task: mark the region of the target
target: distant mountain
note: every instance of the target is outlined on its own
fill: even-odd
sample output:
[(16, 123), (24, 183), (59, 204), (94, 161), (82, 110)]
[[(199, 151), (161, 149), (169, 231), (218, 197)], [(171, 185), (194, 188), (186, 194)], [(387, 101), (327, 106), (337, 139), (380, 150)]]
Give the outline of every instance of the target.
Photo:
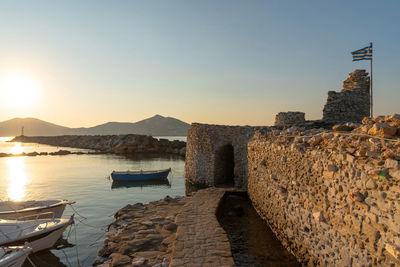
[(21, 134), (21, 128), (24, 127), (24, 133), (28, 136), (44, 136), (67, 135), (101, 135), (124, 134), (140, 134), (156, 136), (186, 136), (188, 130), (190, 125), (177, 119), (170, 117), (164, 117), (160, 115), (156, 115), (150, 118), (133, 123), (125, 122), (110, 122), (92, 127), (86, 128), (70, 128), (54, 124), (33, 118), (17, 118), (2, 122), (0, 122), (0, 136), (15, 136)]
[(68, 134), (68, 132), (71, 128), (61, 126), (33, 118), (16, 118), (6, 121), (0, 122), (0, 136), (12, 136), (21, 135), (21, 130), (24, 126), (24, 131), (26, 135), (61, 135)]

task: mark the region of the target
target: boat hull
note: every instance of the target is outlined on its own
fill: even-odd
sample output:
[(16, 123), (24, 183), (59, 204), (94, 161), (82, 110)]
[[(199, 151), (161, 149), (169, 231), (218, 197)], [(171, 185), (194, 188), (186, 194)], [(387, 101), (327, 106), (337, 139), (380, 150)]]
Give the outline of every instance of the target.
[(171, 187), (171, 185), (167, 178), (162, 178), (160, 179), (145, 180), (133, 181), (132, 180), (126, 181), (113, 181), (111, 187), (113, 189), (121, 188), (140, 187), (153, 187), (160, 186)]
[(50, 248), (53, 247), (56, 242), (61, 236), (62, 234), (69, 225), (73, 223), (73, 220), (68, 221), (70, 222), (65, 223), (59, 227), (45, 233), (32, 236), (28, 238), (23, 239), (3, 244), (6, 246), (17, 246), (26, 245), (32, 248), (32, 252), (35, 253), (39, 251), (45, 250)]
[(65, 230), (69, 225), (65, 225), (65, 226), (51, 232), (46, 236), (42, 238), (36, 240), (29, 243), (27, 244), (33, 249), (33, 253), (43, 250), (49, 249), (54, 246), (54, 245), (61, 236)]
[(170, 171), (170, 169), (154, 172), (141, 172), (143, 173), (137, 172), (112, 172), (111, 177), (114, 181), (142, 181), (155, 180), (167, 178)]
[(0, 266), (9, 267), (21, 267), (23, 264), (28, 255), (22, 255), (21, 257), (14, 259), (10, 262), (6, 263), (3, 264), (5, 265), (0, 265)]
[(22, 266), (24, 262), (27, 257), (32, 251), (32, 249), (28, 247), (23, 247), (23, 248), (16, 252), (12, 253), (4, 258), (0, 259), (0, 266), (5, 267), (18, 267)]

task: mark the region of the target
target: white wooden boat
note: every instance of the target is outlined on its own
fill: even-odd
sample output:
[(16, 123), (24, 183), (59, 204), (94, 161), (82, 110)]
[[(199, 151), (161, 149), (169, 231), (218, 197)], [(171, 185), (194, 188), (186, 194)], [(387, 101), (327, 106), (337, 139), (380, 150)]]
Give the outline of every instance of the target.
[(6, 201), (0, 202), (0, 219), (18, 219), (25, 218), (27, 221), (32, 215), (34, 219), (39, 214), (41, 214), (40, 218), (60, 218), (65, 210), (66, 205), (70, 204), (74, 204), (76, 202), (64, 200), (46, 200), (44, 201), (24, 201), (20, 202), (12, 201)]
[(0, 266), (3, 267), (21, 267), (28, 255), (32, 252), (32, 248), (31, 248), (27, 246), (17, 246), (15, 247), (0, 247)]
[(26, 244), (32, 248), (33, 253), (43, 250), (51, 248), (61, 236), (65, 229), (74, 222), (73, 216), (69, 219), (41, 219), (24, 221), (12, 220), (0, 220), (0, 246), (20, 246)]

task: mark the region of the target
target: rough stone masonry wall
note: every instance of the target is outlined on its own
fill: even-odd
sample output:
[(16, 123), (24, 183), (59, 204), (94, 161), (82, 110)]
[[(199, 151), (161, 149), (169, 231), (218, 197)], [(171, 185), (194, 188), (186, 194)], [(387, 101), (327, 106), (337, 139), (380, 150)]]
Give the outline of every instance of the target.
[(327, 102), (323, 110), (323, 120), (328, 121), (337, 121), (360, 122), (365, 117), (370, 117), (370, 94), (369, 90), (370, 84), (370, 79), (367, 72), (364, 70), (355, 70), (354, 72), (350, 73), (347, 79), (343, 83), (343, 88), (341, 92), (329, 91)]
[(305, 122), (305, 113), (303, 112), (292, 112), (288, 111), (290, 112), (279, 112), (275, 117), (275, 121), (274, 125), (277, 126), (285, 126), (292, 125), (301, 124)]
[(208, 186), (214, 186), (220, 183), (218, 175), (221, 171), (220, 168), (225, 168), (224, 163), (225, 159), (218, 155), (221, 151), (228, 148), (228, 154), (230, 147), (233, 151), (234, 169), (234, 186), (241, 188), (247, 188), (247, 144), (254, 134), (255, 130), (266, 131), (267, 128), (244, 126), (232, 126), (212, 125), (193, 123), (188, 131), (186, 151), (186, 161), (185, 168), (187, 181), (193, 184)]
[(316, 129), (302, 131), (302, 129), (293, 127), (282, 132), (274, 131), (266, 135), (256, 134), (248, 146), (249, 175), (248, 180), (248, 193), (258, 213), (265, 219), (281, 241), (302, 263), (307, 264), (334, 266), (393, 266), (400, 264), (400, 126), (400, 114), (368, 120), (369, 125), (333, 127), (337, 132)]

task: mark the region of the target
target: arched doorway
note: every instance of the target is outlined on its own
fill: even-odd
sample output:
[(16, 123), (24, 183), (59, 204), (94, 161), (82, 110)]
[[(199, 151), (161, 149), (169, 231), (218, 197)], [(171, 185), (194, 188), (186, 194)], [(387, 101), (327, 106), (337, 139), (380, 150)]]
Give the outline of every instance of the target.
[(215, 185), (234, 185), (234, 149), (231, 143), (223, 146), (216, 150), (214, 166), (214, 181)]

